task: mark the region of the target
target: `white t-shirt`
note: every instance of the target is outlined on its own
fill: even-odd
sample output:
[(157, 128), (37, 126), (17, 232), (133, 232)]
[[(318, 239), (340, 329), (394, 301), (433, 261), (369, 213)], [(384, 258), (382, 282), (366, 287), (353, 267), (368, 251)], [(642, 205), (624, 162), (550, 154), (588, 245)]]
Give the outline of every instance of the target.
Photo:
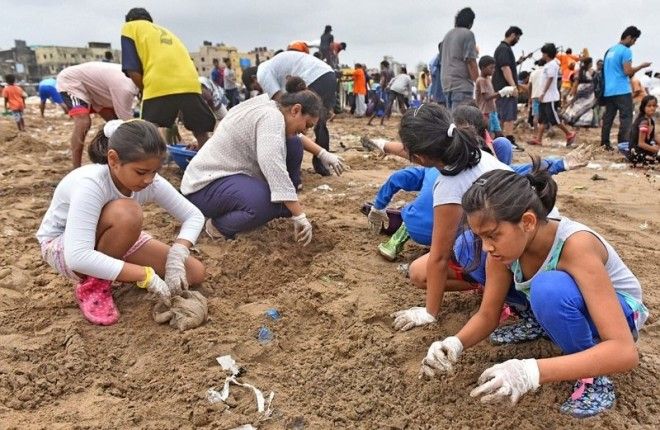
[(560, 94), (558, 88), (558, 79), (560, 72), (560, 68), (559, 64), (556, 60), (552, 60), (544, 65), (543, 69), (541, 87), (542, 91), (544, 89), (547, 83), (548, 79), (552, 79), (552, 83), (545, 94), (544, 98), (540, 101), (543, 103), (554, 102), (560, 100)]
[(169, 182), (157, 174), (152, 184), (143, 190), (133, 193), (129, 196), (123, 195), (116, 187), (111, 177), (109, 167), (104, 164), (89, 164), (74, 170), (65, 176), (57, 186), (50, 205), (43, 219), (36, 236), (41, 245), (62, 235), (64, 240), (64, 255), (66, 264), (74, 271), (101, 279), (115, 280), (123, 268), (124, 261), (109, 256), (95, 250), (97, 226), (102, 209), (109, 202), (123, 198), (130, 198), (142, 205), (153, 201), (183, 223), (178, 238), (187, 240), (194, 244), (204, 224), (204, 218), (201, 212), (175, 189)]
[(286, 164), (287, 153), (284, 118), (276, 103), (266, 94), (248, 100), (232, 108), (221, 122), (211, 138), (207, 141), (187, 167), (181, 183), (181, 191), (185, 196), (198, 191), (217, 179), (238, 174), (242, 174), (262, 179), (268, 183), (270, 189), (272, 202), (298, 201), (296, 190), (290, 179)]
[(476, 166), (469, 168), (454, 176), (446, 176), (441, 173), (437, 178), (433, 188), (433, 207), (446, 204), (457, 204), (461, 205), (463, 196), (467, 190), (471, 187), (475, 180), (485, 173), (494, 170), (505, 170), (512, 171), (511, 167), (499, 161), (495, 157), (488, 153), (481, 151), (481, 160)]
[(258, 66), (257, 75), (257, 80), (264, 91), (271, 97), (279, 91), (285, 91), (286, 80), (288, 76), (299, 76), (308, 86), (321, 76), (334, 70), (330, 66), (312, 55), (295, 51), (285, 51), (262, 63)]
[(541, 94), (543, 90), (543, 68), (537, 68), (531, 72), (530, 77), (530, 82), (532, 86), (532, 90), (531, 97), (536, 99), (540, 98)]
[(412, 90), (412, 80), (408, 74), (401, 73), (394, 78), (390, 82), (389, 89), (396, 92), (407, 96), (411, 94)]

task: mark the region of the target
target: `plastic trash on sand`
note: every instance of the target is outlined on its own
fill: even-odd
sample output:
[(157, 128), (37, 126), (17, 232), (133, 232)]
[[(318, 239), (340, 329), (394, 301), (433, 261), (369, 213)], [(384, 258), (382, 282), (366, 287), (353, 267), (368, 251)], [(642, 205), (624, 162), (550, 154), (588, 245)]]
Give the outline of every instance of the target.
[(230, 385), (235, 385), (252, 390), (255, 395), (257, 406), (257, 411), (262, 415), (262, 419), (266, 419), (270, 417), (272, 413), (271, 405), (274, 397), (274, 392), (270, 392), (266, 399), (261, 390), (250, 384), (237, 381), (240, 373), (240, 369), (237, 365), (235, 360), (229, 355), (226, 355), (215, 358), (222, 368), (231, 374), (227, 377), (221, 390), (219, 391), (211, 387), (207, 392), (207, 398), (210, 403), (224, 402), (228, 399), (230, 390)]
[(326, 184), (322, 184), (314, 188), (313, 190), (318, 192), (319, 191), (333, 191), (333, 190), (330, 186)]

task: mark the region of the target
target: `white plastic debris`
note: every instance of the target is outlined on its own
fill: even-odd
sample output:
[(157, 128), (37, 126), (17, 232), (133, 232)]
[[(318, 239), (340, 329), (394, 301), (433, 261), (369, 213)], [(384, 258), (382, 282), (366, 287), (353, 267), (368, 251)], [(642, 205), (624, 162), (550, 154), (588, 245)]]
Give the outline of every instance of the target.
[(645, 221), (644, 223), (639, 225), (639, 227), (641, 230), (645, 230), (648, 229), (649, 226), (647, 222)]
[(592, 169), (601, 170), (603, 169), (602, 165), (597, 163), (589, 162), (586, 167)]
[(223, 370), (227, 371), (231, 371), (232, 376), (238, 375), (239, 369), (234, 359), (229, 355), (224, 356), (216, 357), (216, 361), (219, 363)]
[(275, 393), (271, 391), (266, 399), (261, 390), (250, 384), (240, 382), (236, 379), (240, 372), (235, 360), (229, 355), (216, 357), (216, 360), (225, 371), (231, 372), (231, 376), (228, 376), (225, 380), (223, 387), (221, 391), (211, 388), (207, 391), (207, 398), (210, 403), (224, 402), (228, 399), (231, 384), (246, 388), (251, 389), (255, 395), (258, 412), (262, 414), (262, 419), (270, 418), (272, 411), (271, 406)]
[(245, 424), (234, 428), (229, 430), (256, 430), (258, 429), (250, 424)]
[(612, 163), (611, 165), (610, 163), (609, 169), (618, 170), (622, 170), (627, 169), (629, 165), (625, 163)]
[(326, 184), (322, 184), (314, 188), (314, 191), (333, 191), (333, 190), (330, 186)]

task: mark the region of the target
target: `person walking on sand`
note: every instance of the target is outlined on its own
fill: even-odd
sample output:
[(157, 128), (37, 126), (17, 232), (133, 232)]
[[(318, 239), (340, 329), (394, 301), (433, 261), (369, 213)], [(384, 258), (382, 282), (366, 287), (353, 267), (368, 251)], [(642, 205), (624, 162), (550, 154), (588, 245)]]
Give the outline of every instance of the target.
[(543, 55), (543, 59), (546, 63), (543, 67), (542, 88), (540, 96), (539, 117), (539, 124), (536, 138), (531, 139), (528, 143), (532, 145), (542, 145), (543, 134), (546, 128), (554, 125), (559, 127), (565, 133), (567, 146), (574, 142), (576, 135), (575, 131), (570, 131), (563, 123), (556, 110), (556, 104), (560, 99), (558, 87), (559, 65), (555, 59), (557, 51), (554, 43), (547, 43), (540, 49)]
[(4, 109), (10, 111), (19, 131), (25, 131), (24, 114), (26, 93), (20, 86), (16, 84), (16, 79), (13, 74), (9, 74), (4, 77), (8, 85), (2, 90), (2, 96), (4, 99)]

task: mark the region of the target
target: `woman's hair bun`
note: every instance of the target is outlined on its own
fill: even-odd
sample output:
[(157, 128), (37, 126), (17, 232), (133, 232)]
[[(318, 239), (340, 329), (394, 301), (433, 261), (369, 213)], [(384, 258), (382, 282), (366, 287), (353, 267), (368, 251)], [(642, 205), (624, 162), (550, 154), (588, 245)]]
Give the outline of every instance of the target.
[(307, 86), (304, 80), (297, 76), (292, 76), (287, 79), (285, 87), (285, 91), (288, 93), (294, 93), (306, 90)]

